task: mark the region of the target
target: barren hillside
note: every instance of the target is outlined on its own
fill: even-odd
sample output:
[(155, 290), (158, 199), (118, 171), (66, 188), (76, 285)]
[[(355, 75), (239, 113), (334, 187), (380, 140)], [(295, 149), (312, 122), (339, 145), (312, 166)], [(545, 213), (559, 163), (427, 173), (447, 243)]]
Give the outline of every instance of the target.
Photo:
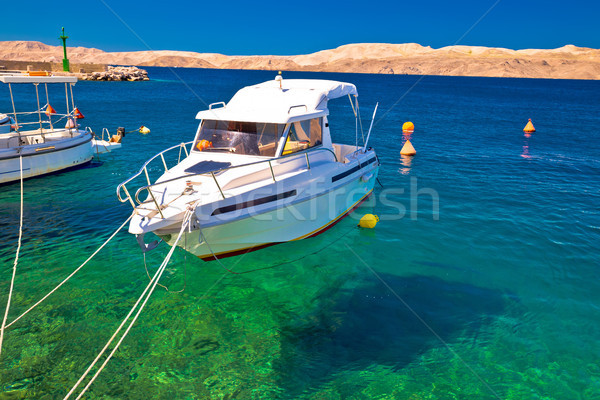
[[(557, 49), (546, 50), (538, 49), (515, 50), (474, 46), (451, 46), (435, 49), (414, 43), (398, 44), (363, 43), (343, 45), (335, 49), (320, 51), (312, 54), (289, 56), (227, 56), (222, 54), (169, 51), (105, 52), (96, 48), (68, 47), (69, 60), (74, 63), (100, 63), (118, 65), (162, 66), (235, 69), (292, 70), (373, 73), (511, 77), (579, 79), (600, 79), (600, 50), (567, 45)], [(39, 42), (5, 41), (0, 43), (0, 60), (61, 62), (62, 58), (62, 47), (50, 46)]]

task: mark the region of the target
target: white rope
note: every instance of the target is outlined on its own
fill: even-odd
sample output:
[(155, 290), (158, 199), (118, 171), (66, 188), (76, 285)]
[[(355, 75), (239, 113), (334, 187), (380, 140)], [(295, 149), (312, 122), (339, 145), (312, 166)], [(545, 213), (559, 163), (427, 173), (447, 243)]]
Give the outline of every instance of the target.
[[(176, 240), (166, 257), (141, 295), (117, 329), (94, 360), (64, 398), (66, 400), (70, 397), (103, 355), (136, 309), (136, 313), (121, 337), (105, 360), (83, 389), (76, 399), (77, 400), (81, 398), (102, 371), (127, 335), (139, 316), (157, 285), (182, 235), (190, 221), (194, 208), (190, 208), (185, 214), (180, 231)], [(138, 305), (143, 298), (144, 300), (138, 308)]]
[[(18, 128), (18, 121), (17, 114), (16, 110), (13, 96), (12, 87), (10, 83), (8, 85), (9, 87), (11, 102), (13, 110), (14, 120), (15, 120), (15, 124)], [(19, 129), (14, 129), (17, 130)]]
[[(173, 291), (169, 289), (169, 287), (158, 282), (158, 286), (164, 288), (166, 292), (178, 294), (176, 293), (181, 293), (185, 290), (186, 286), (186, 269), (187, 255), (185, 255), (184, 258), (184, 284), (182, 289), (177, 291)], [(143, 255), (143, 259), (145, 270), (150, 281), (152, 280), (152, 278), (149, 273), (146, 260), (146, 254), (144, 251)], [(184, 243), (187, 243), (187, 232), (184, 236)], [(184, 245), (184, 250), (186, 250), (187, 246), (187, 244)]]
[(363, 145), (365, 140), (364, 136), (364, 133), (361, 116), (360, 114), (360, 110), (358, 100), (356, 97), (356, 108), (358, 116), (360, 127), (361, 134), (363, 141)]
[(209, 243), (203, 233), (202, 228), (203, 227), (199, 226), (199, 236), (206, 244), (213, 257), (222, 268), (230, 273), (234, 274), (238, 274), (239, 273), (235, 272), (228, 268), (223, 265), (223, 264), (212, 249)]
[(37, 111), (39, 122), (40, 128), (40, 132), (42, 132), (43, 128), (42, 121), (40, 104), (39, 95), (38, 83), (34, 83), (35, 88), (36, 92), (36, 96), (38, 109)]
[(348, 96), (352, 110), (355, 116), (355, 145), (357, 151), (358, 149), (358, 118), (357, 113), (351, 98), (350, 94), (348, 94)]
[(67, 87), (68, 83), (66, 81), (65, 83), (65, 92), (66, 106), (67, 114), (70, 114), (69, 108), (68, 91)]
[(358, 116), (356, 112), (355, 113), (355, 147), (356, 147), (355, 151), (358, 151)]
[[(44, 108), (48, 105), (46, 102), (46, 104), (38, 108), (39, 109), (35, 111), (25, 112), (19, 112), (15, 114), (19, 115), (28, 115), (37, 114), (45, 111)], [(34, 122), (32, 123), (36, 123), (38, 122)]]
[(71, 104), (73, 108), (71, 112), (74, 112), (75, 106), (73, 94), (73, 90), (72, 89), (74, 84), (73, 84), (69, 85), (69, 86), (71, 98)]
[[(46, 106), (49, 107), (50, 107), (49, 100), (48, 90), (48, 86), (46, 82), (44, 85), (45, 85), (46, 101), (47, 99)], [(52, 131), (54, 129), (53, 126), (51, 118), (51, 114), (47, 114), (49, 123)]]
[(45, 300), (65, 283), (73, 276), (82, 268), (101, 250), (106, 246), (123, 227), (127, 224), (134, 214), (131, 214), (127, 219), (97, 250), (66, 278), (53, 289), (42, 298), (9, 324), (5, 326), (7, 328), (15, 323), (24, 316), (35, 308)]
[(18, 244), (15, 258), (10, 286), (9, 291), (7, 303), (1, 327), (0, 328), (0, 355), (1, 353), (5, 327), (9, 311), (14, 284), (21, 245), (23, 222), (23, 175), (22, 154), (19, 158), (20, 164), (20, 186), (21, 190), (20, 199), (20, 222)]

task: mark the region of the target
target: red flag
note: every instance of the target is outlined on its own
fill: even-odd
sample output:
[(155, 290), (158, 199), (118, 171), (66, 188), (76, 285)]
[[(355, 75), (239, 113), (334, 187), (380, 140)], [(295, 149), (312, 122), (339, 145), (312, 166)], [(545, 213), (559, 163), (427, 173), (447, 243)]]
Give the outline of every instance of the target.
[(73, 112), (73, 116), (77, 119), (81, 119), (85, 118), (83, 114), (77, 109), (79, 108), (74, 108)]
[(49, 104), (48, 104), (45, 111), (45, 114), (49, 116), (50, 115), (56, 114), (56, 110)]

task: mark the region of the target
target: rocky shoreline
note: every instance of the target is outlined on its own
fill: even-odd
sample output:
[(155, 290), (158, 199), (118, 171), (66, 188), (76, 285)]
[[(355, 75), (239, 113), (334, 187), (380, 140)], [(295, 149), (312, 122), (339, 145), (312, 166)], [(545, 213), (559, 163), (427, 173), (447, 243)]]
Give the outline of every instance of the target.
[(134, 66), (127, 67), (123, 66), (108, 66), (106, 71), (100, 72), (94, 72), (90, 74), (86, 74), (81, 77), (81, 80), (104, 81), (148, 81), (149, 79), (147, 71)]

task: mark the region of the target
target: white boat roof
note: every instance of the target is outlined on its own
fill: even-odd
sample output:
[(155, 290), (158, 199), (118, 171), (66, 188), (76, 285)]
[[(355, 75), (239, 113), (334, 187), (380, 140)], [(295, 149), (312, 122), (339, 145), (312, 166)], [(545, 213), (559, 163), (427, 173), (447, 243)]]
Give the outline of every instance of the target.
[(73, 76), (33, 76), (16, 74), (14, 75), (0, 75), (0, 82), (7, 83), (77, 83), (77, 77)]
[(281, 81), (273, 80), (240, 89), (233, 97), (225, 107), (201, 111), (197, 114), (196, 119), (225, 120), (256, 122), (286, 123), (321, 116), (328, 115), (327, 102), (332, 99), (350, 95), (358, 96), (355, 85), (349, 83), (327, 80), (299, 79), (282, 79)]

